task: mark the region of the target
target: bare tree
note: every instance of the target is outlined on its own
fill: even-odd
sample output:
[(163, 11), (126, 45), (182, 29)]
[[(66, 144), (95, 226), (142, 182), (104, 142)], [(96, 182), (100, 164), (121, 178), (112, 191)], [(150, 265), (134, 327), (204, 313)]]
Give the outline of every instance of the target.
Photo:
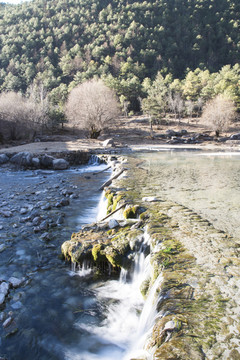
[(236, 116), (235, 109), (233, 101), (223, 95), (219, 94), (221, 95), (218, 95), (207, 103), (204, 108), (202, 118), (205, 123), (213, 130), (215, 131), (217, 137), (218, 135), (219, 137), (220, 132), (227, 129), (235, 117)]
[(35, 105), (31, 100), (27, 99), (19, 93), (13, 92), (0, 93), (0, 120), (6, 124), (7, 132), (12, 140), (15, 140), (22, 137), (23, 130), (27, 128), (33, 130), (32, 123), (35, 117)]
[(178, 115), (179, 123), (182, 116), (182, 113), (184, 109), (184, 103), (180, 94), (178, 93), (172, 94), (172, 92), (169, 92), (168, 99), (168, 105), (170, 110), (174, 113), (175, 119), (176, 120)]
[(49, 120), (49, 116), (48, 116), (50, 108), (49, 103), (48, 94), (46, 89), (41, 81), (36, 81), (35, 83), (31, 84), (29, 88), (28, 89), (28, 95), (29, 101), (35, 105), (34, 107), (35, 111), (33, 120), (37, 125), (41, 127), (42, 131), (48, 124)]
[(188, 124), (190, 121), (191, 118), (192, 120), (194, 106), (194, 102), (191, 100), (187, 100), (186, 102), (185, 100), (186, 113), (187, 111), (188, 119)]
[(100, 80), (90, 80), (79, 85), (71, 91), (66, 106), (66, 114), (67, 118), (71, 124), (79, 128), (89, 130), (91, 138), (97, 138), (106, 124), (117, 116), (119, 112), (118, 103), (114, 92), (109, 88)]

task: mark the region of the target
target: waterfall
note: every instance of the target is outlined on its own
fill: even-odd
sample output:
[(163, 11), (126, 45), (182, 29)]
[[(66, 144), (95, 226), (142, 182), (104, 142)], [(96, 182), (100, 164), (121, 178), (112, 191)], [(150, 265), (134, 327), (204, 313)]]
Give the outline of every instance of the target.
[[(133, 272), (122, 269), (120, 275), (119, 280), (110, 280), (93, 285), (92, 288), (96, 296), (96, 301), (100, 303), (104, 314), (104, 318), (99, 324), (78, 322), (76, 326), (87, 333), (89, 345), (85, 347), (79, 359), (84, 360), (90, 359), (109, 360), (115, 358), (115, 360), (128, 360), (136, 356), (144, 356), (144, 358), (149, 358), (149, 354), (143, 349), (149, 333), (153, 328), (157, 313), (156, 310), (158, 301), (157, 290), (161, 283), (162, 279), (161, 275), (157, 278), (152, 287), (145, 302), (140, 291), (140, 286), (143, 281), (151, 277), (150, 255), (144, 256), (146, 246), (149, 246), (149, 237), (145, 234), (143, 241), (139, 250), (135, 255)], [(92, 352), (92, 344), (96, 346), (96, 352)], [(84, 268), (80, 271), (84, 275)], [(70, 356), (70, 359), (74, 358)]]
[(103, 191), (101, 195), (101, 197), (98, 205), (97, 216), (97, 221), (99, 221), (104, 218), (107, 214), (107, 198), (105, 196), (105, 192)]

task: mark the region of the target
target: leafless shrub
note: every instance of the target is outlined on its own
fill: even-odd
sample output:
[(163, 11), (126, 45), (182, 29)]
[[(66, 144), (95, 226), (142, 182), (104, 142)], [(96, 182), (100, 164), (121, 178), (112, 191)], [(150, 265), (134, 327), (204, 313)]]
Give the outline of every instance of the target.
[(220, 94), (206, 104), (203, 110), (202, 118), (204, 123), (205, 122), (211, 129), (215, 131), (217, 137), (221, 132), (227, 129), (232, 121), (233, 121), (236, 115), (235, 111), (235, 107), (233, 101), (223, 95)]
[(66, 106), (66, 115), (69, 123), (81, 129), (85, 129), (89, 130), (91, 138), (97, 138), (101, 131), (109, 121), (115, 118), (119, 112), (118, 103), (114, 92), (109, 88), (100, 80), (91, 80), (79, 85), (71, 91)]

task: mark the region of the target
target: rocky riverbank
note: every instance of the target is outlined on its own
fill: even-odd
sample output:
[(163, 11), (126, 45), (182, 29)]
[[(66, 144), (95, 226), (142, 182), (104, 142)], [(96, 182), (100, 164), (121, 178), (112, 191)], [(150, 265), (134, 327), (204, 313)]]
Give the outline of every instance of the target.
[(121, 268), (131, 269), (133, 254), (139, 250), (145, 234), (149, 237), (149, 246), (146, 251), (150, 251), (152, 271), (151, 276), (143, 280), (141, 290), (143, 295), (146, 299), (156, 279), (162, 274), (162, 280), (156, 291), (158, 302), (157, 306), (158, 314), (151, 335), (145, 345), (145, 349), (156, 359), (192, 359), (222, 359), (231, 360), (240, 358), (240, 342), (238, 318), (239, 308), (239, 290), (238, 272), (240, 257), (240, 240), (232, 237), (222, 231), (217, 230), (213, 225), (186, 207), (173, 202), (164, 200), (151, 193), (151, 182), (146, 171), (141, 166), (141, 161), (130, 157), (123, 165), (125, 172), (121, 175), (121, 179), (114, 180), (111, 186), (105, 189), (108, 205), (108, 213), (113, 214), (111, 220), (107, 219), (92, 225), (73, 235), (71, 239), (62, 245), (62, 251), (65, 257), (73, 262), (82, 264), (85, 259), (98, 271), (104, 272), (110, 267), (113, 272), (119, 272)]

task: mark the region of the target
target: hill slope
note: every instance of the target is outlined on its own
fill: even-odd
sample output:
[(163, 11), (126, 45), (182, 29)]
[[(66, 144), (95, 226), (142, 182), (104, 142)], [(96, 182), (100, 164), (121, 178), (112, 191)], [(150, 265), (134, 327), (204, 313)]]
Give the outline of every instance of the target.
[(0, 9), (0, 90), (25, 91), (34, 79), (40, 79), (49, 91), (55, 89), (64, 96), (69, 84), (73, 85), (96, 75), (111, 74), (115, 77), (123, 77), (127, 79), (135, 77), (141, 82), (145, 77), (154, 77), (159, 70), (172, 73), (174, 77), (184, 78), (187, 68), (207, 68), (211, 71), (217, 71), (225, 64), (234, 64), (238, 62), (240, 53), (240, 34), (239, 30), (240, 8), (239, 0), (157, 0), (153, 1), (109, 0), (34, 0), (17, 6), (1, 4)]

